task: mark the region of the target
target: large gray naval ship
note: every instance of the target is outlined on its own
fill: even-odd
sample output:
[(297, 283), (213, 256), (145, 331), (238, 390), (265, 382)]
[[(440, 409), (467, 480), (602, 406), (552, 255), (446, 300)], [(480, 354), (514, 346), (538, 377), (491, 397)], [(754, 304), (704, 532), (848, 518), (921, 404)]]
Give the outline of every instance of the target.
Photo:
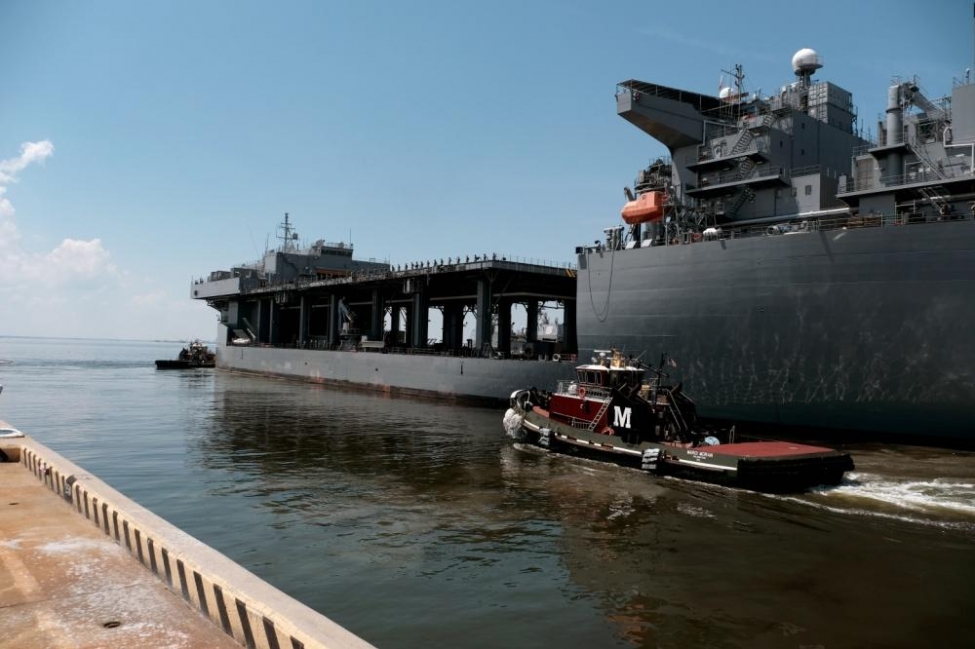
[(768, 97), (745, 92), (741, 67), (736, 67), (733, 85), (715, 96), (634, 80), (617, 85), (617, 113), (666, 147), (671, 154), (639, 172), (622, 213), (625, 224), (609, 227), (597, 244), (578, 248), (578, 344), (581, 357), (611, 345), (650, 359), (664, 351), (678, 362), (677, 371), (691, 388), (703, 416), (916, 435), (970, 438), (975, 436), (975, 127), (975, 88), (969, 75), (955, 80), (949, 96), (928, 98), (916, 79), (895, 79), (888, 89), (885, 116), (876, 124), (877, 140), (861, 137), (850, 93), (832, 83), (812, 79), (823, 63), (815, 51), (803, 48), (791, 59), (795, 79)]
[[(528, 386), (546, 387), (573, 374), (575, 353), (575, 269), (569, 264), (549, 264), (512, 259), (496, 254), (478, 254), (400, 264), (354, 259), (352, 243), (319, 241), (302, 246), (287, 213), (281, 227), (281, 244), (253, 262), (217, 271), (192, 283), (191, 298), (204, 300), (219, 313), (216, 365), (221, 368), (395, 394), (423, 396), (474, 404), (506, 404), (512, 391)], [(545, 306), (559, 306), (565, 313), (563, 323), (547, 321)], [(513, 323), (513, 306), (523, 305), (526, 323), (522, 331)], [(431, 321), (443, 324), (437, 331), (430, 327)], [(474, 326), (465, 333), (465, 319)]]

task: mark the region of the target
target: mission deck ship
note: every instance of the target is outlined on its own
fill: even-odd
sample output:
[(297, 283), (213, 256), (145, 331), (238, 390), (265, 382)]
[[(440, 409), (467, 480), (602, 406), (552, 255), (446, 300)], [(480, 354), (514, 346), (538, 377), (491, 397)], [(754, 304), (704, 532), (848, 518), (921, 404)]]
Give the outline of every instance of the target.
[(815, 51), (803, 48), (791, 60), (796, 79), (769, 97), (744, 92), (742, 68), (736, 65), (735, 84), (714, 96), (632, 79), (617, 85), (617, 113), (666, 147), (670, 154), (640, 171), (623, 209), (624, 225), (610, 226), (597, 244), (578, 248), (578, 344), (581, 358), (600, 348), (621, 347), (628, 353), (652, 358), (664, 351), (676, 360), (702, 415), (739, 420), (971, 439), (975, 430), (975, 184), (975, 88), (968, 74), (955, 82), (949, 96), (929, 100), (915, 79), (895, 79), (889, 88), (885, 117), (877, 122), (877, 141), (859, 137), (851, 94), (837, 85), (811, 79), (823, 63)]
[[(255, 262), (216, 272), (192, 283), (191, 297), (204, 300), (219, 312), (216, 367), (395, 394), (422, 396), (474, 404), (505, 405), (512, 391), (526, 384), (543, 386), (572, 375), (575, 356), (575, 269), (569, 264), (554, 264), (483, 254), (398, 264), (354, 259), (351, 243), (319, 241), (301, 248), (287, 213), (280, 227), (282, 244)], [(523, 331), (515, 331), (512, 307), (522, 305), (527, 323)], [(563, 323), (547, 321), (546, 306), (564, 310)], [(474, 324), (471, 338), (465, 338), (465, 319)], [(443, 322), (440, 331), (430, 330), (430, 321)]]

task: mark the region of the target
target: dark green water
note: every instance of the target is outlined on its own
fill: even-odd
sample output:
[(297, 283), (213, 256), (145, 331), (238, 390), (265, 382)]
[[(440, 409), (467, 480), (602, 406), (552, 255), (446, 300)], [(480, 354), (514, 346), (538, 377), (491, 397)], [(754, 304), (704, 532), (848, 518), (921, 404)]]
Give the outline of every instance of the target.
[(881, 647), (970, 646), (975, 624), (975, 453), (879, 445), (850, 445), (859, 470), (838, 489), (792, 497), (773, 497), (673, 480), (656, 480), (633, 470), (515, 447), (501, 434), (501, 411), (451, 406), (208, 371), (157, 372), (152, 359), (175, 357), (181, 345), (0, 338), (0, 416), (283, 590), (381, 647)]

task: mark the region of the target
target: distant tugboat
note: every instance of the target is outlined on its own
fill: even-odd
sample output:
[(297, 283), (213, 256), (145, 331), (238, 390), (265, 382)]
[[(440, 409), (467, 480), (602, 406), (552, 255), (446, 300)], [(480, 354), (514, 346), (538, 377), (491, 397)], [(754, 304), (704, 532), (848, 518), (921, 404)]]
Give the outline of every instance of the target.
[(733, 428), (726, 430), (700, 428), (693, 401), (683, 393), (680, 384), (673, 386), (666, 383), (665, 360), (662, 356), (659, 369), (649, 368), (654, 377), (646, 380), (647, 368), (625, 359), (618, 351), (599, 352), (593, 363), (577, 366), (575, 381), (560, 381), (554, 393), (533, 389), (516, 391), (511, 397), (511, 406), (504, 416), (504, 428), (513, 439), (564, 452), (580, 452), (631, 461), (650, 473), (666, 474), (764, 491), (797, 491), (818, 485), (835, 485), (855, 466), (849, 454), (828, 448), (781, 441), (737, 442)]
[(215, 353), (210, 351), (207, 346), (198, 340), (191, 342), (188, 348), (184, 347), (180, 353), (178, 359), (174, 360), (163, 359), (154, 361), (157, 369), (179, 369), (210, 368), (215, 367)]

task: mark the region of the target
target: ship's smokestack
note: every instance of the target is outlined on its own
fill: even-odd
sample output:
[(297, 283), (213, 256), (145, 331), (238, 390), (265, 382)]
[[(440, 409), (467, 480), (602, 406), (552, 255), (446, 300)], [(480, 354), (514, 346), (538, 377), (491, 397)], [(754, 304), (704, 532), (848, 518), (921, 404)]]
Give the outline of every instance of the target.
[[(890, 86), (888, 93), (888, 104), (886, 112), (886, 146), (903, 144), (903, 106), (904, 84), (899, 82)], [(886, 158), (887, 165), (884, 174), (886, 178), (892, 178), (902, 173), (902, 158), (900, 152), (890, 151)]]
[(889, 87), (888, 98), (886, 127), (887, 133), (886, 145), (900, 144), (902, 141), (903, 121), (903, 117), (901, 101), (902, 93), (902, 84), (897, 83)]

